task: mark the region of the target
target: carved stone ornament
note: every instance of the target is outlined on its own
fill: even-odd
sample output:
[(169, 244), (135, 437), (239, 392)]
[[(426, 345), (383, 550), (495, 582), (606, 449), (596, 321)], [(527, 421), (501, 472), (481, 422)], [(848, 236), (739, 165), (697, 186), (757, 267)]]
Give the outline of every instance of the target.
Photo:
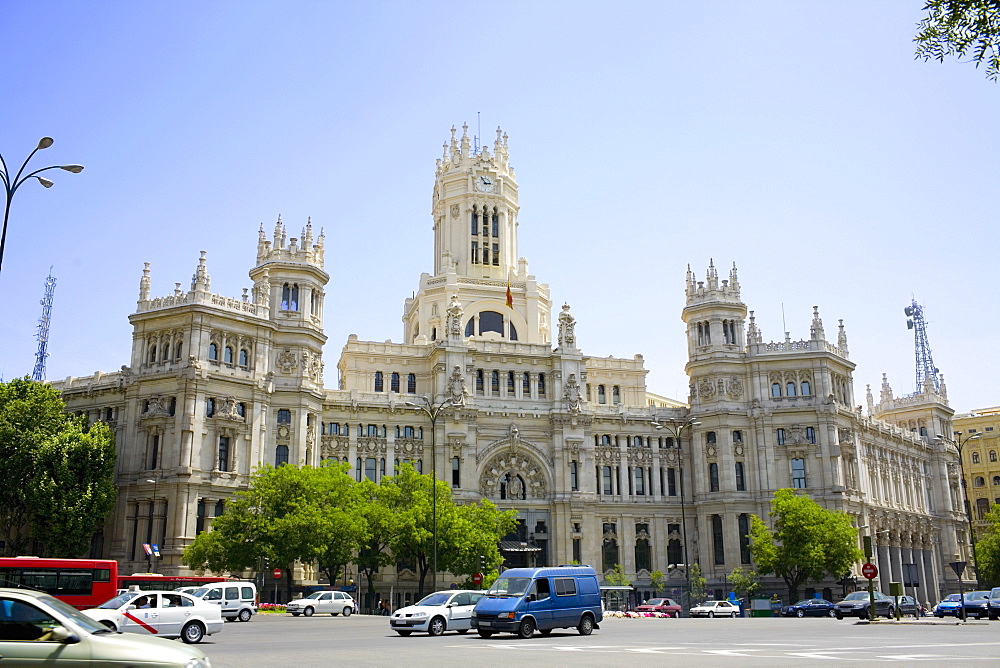
[(320, 450), (321, 458), (324, 459), (335, 457), (341, 458), (349, 456), (349, 438), (346, 436), (333, 435), (329, 436), (323, 436)]
[(288, 439), (290, 435), (290, 428), (286, 425), (280, 425), (277, 429), (277, 437), (280, 439)]
[(244, 421), (244, 417), (238, 414), (238, 403), (234, 396), (228, 396), (217, 401), (214, 418), (219, 419), (237, 421)]
[(734, 377), (728, 381), (726, 387), (728, 396), (733, 399), (740, 399), (743, 394), (743, 386), (739, 378)]
[(734, 447), (734, 455), (740, 457), (744, 455), (745, 449), (743, 444), (735, 444)]
[(576, 348), (575, 333), (575, 320), (571, 314), (569, 305), (564, 303), (561, 311), (558, 317), (558, 343), (560, 348)]
[(291, 374), (297, 368), (297, 362), (295, 354), (289, 349), (285, 348), (277, 357), (276, 363), (280, 371), (285, 374)]
[(164, 417), (169, 417), (169, 412), (168, 408), (166, 405), (166, 399), (160, 395), (151, 395), (147, 401), (147, 405), (141, 417), (143, 418)]
[(449, 384), (449, 398), (453, 406), (464, 406), (466, 397), (471, 395), (465, 385), (465, 378), (460, 365), (454, 365)]
[(457, 219), (460, 215), (460, 206), (457, 204), (453, 204), (450, 209), (451, 217)]
[(450, 305), (447, 311), (447, 331), (450, 336), (458, 337), (462, 336), (462, 321), (464, 314), (461, 304), (458, 300), (457, 295), (453, 295)]
[(576, 378), (576, 375), (571, 373), (566, 383), (564, 393), (564, 398), (566, 402), (567, 408), (571, 413), (578, 413), (581, 409), (581, 397), (580, 386)]
[(707, 457), (713, 458), (717, 456), (717, 447), (713, 444), (709, 444), (706, 448), (706, 453)]
[(652, 463), (652, 455), (651, 450), (644, 448), (630, 448), (627, 452), (627, 460), (630, 465), (648, 465)]
[(712, 380), (707, 378), (701, 380), (698, 385), (699, 396), (705, 399), (710, 399), (715, 396), (715, 385)]
[[(546, 498), (547, 494), (547, 483), (542, 467), (524, 453), (516, 452), (505, 452), (497, 455), (486, 465), (480, 479), (480, 493), (487, 498), (499, 498), (503, 495), (508, 499)], [(504, 485), (503, 494), (501, 494), (501, 485)]]

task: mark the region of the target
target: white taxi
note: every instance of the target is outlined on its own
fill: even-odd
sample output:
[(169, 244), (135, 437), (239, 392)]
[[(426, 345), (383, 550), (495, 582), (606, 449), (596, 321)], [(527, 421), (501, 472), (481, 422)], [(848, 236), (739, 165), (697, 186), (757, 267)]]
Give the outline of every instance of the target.
[(350, 595), (342, 591), (317, 591), (304, 598), (294, 600), (286, 604), (286, 611), (296, 617), (302, 615), (309, 617), (316, 613), (328, 613), (335, 617), (342, 614), (346, 617), (358, 611), (357, 604)]
[(390, 618), (390, 628), (402, 636), (409, 636), (413, 631), (426, 632), (433, 637), (452, 629), (463, 635), (470, 630), (473, 608), (486, 592), (466, 590), (447, 590), (429, 594), (414, 605), (401, 608), (393, 612)]
[(93, 609), (84, 610), (83, 614), (118, 632), (130, 632), (168, 638), (180, 638), (187, 644), (199, 643), (205, 635), (211, 635), (220, 631), (224, 625), (221, 608), (180, 592), (150, 591), (135, 591), (122, 594)]
[(739, 616), (740, 612), (739, 606), (727, 600), (709, 600), (689, 609), (689, 613), (691, 617), (706, 617), (710, 618), (719, 617), (727, 617), (734, 618)]

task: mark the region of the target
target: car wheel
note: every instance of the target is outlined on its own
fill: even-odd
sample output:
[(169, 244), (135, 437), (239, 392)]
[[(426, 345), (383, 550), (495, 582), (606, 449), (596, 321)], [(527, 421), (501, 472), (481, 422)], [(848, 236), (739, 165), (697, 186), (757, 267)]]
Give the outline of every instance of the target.
[(996, 614), (995, 614), (991, 612), (989, 615), (989, 620), (994, 621), (1000, 618), (1000, 615)]
[(578, 633), (581, 635), (590, 635), (594, 628), (594, 619), (589, 615), (584, 615), (577, 627)]
[(463, 635), (468, 633), (469, 631), (469, 629), (458, 629), (457, 632), (458, 634), (462, 634)]
[(353, 610), (351, 607), (345, 607), (343, 611), (343, 616), (348, 617), (352, 614)]
[(709, 611), (706, 615), (710, 618), (714, 618), (714, 616), (715, 616), (713, 611)]
[(250, 621), (252, 616), (252, 611), (248, 609), (244, 609), (239, 612), (238, 619), (239, 621), (245, 623)]
[(839, 620), (843, 620), (843, 614), (838, 611), (833, 611), (832, 613), (835, 618)]
[(805, 614), (803, 610), (799, 610), (796, 612), (796, 616), (800, 618), (802, 618), (806, 615)]
[(540, 635), (545, 636), (551, 635), (552, 629), (540, 629), (539, 631)]
[(430, 622), (428, 626), (428, 633), (432, 636), (440, 636), (446, 629), (446, 625), (444, 619), (441, 617), (434, 617)]
[(731, 618), (736, 618), (738, 617), (738, 613), (734, 611), (730, 615)]
[(894, 609), (890, 606), (891, 607), (887, 608), (886, 614), (886, 618), (891, 620), (894, 616)]
[(409, 636), (412, 632), (413, 631), (407, 630), (397, 630), (396, 632), (401, 636), (405, 637)]
[(314, 613), (314, 609), (311, 607), (307, 607), (303, 610), (302, 614), (306, 617), (311, 617)]
[(200, 623), (191, 621), (187, 623), (183, 628), (181, 633), (181, 637), (184, 643), (189, 644), (195, 644), (200, 643), (204, 636), (204, 630)]
[(535, 630), (535, 625), (534, 620), (530, 618), (524, 618), (518, 627), (517, 634), (521, 639), (527, 639), (531, 637)]
[(494, 632), (486, 630), (480, 629), (477, 630), (477, 631), (480, 637), (485, 638), (490, 638), (494, 633)]
[(100, 624), (102, 624), (108, 628), (116, 632), (118, 631), (117, 626), (112, 622), (108, 620), (101, 620)]
[(300, 616), (301, 613), (295, 612), (293, 612), (291, 613), (293, 617), (297, 617)]

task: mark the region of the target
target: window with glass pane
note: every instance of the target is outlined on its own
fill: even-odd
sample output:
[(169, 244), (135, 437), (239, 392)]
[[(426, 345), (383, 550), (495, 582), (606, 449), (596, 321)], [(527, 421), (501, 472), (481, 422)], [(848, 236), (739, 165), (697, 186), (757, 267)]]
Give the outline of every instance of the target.
[(719, 478), (718, 464), (713, 462), (709, 464), (709, 470), (710, 492), (718, 492), (720, 487)]
[(279, 445), (276, 447), (275, 460), (275, 467), (277, 467), (288, 463), (289, 453), (289, 449), (287, 445)]
[(376, 371), (374, 379), (374, 392), (383, 392), (383, 373), (380, 371)]
[(643, 467), (635, 467), (633, 471), (634, 483), (634, 493), (637, 495), (645, 495), (645, 471)]
[(668, 496), (677, 496), (676, 469), (672, 468), (667, 468), (667, 488)]
[(806, 480), (805, 463), (804, 459), (798, 458), (792, 460), (792, 487), (798, 489), (802, 489), (806, 488)]
[(722, 515), (712, 515), (711, 519), (713, 542), (714, 565), (725, 565), (725, 552), (723, 526)]
[(743, 462), (735, 462), (736, 486), (737, 491), (746, 491), (745, 475)]
[(781, 397), (781, 387), (780, 383), (773, 383), (771, 386), (771, 397)]
[(612, 481), (612, 471), (611, 466), (602, 466), (603, 490), (603, 494), (608, 495), (613, 494)]
[(811, 444), (816, 444), (816, 435), (814, 427), (806, 427), (806, 437), (807, 441)]
[(398, 372), (393, 372), (390, 377), (390, 391), (398, 393), (400, 392), (400, 376)]
[(411, 373), (407, 377), (407, 392), (410, 394), (416, 394), (416, 383), (415, 374)]
[(460, 487), (460, 457), (452, 457), (452, 487), (456, 488)]
[(751, 563), (750, 540), (749, 538), (750, 526), (749, 514), (743, 513), (738, 516), (738, 521), (739, 541), (741, 557), (741, 563), (746, 564)]
[(571, 491), (579, 491), (578, 476), (578, 462), (574, 460), (570, 462), (570, 473)]

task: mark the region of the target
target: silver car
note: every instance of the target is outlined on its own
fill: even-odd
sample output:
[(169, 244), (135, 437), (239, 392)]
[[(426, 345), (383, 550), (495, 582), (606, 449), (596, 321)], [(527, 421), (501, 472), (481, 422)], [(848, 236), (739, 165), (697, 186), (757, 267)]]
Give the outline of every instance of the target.
[(129, 666), (141, 665), (147, 668), (210, 668), (210, 660), (197, 648), (157, 638), (132, 634), (118, 634), (104, 625), (86, 616), (71, 606), (44, 593), (17, 589), (0, 589), (0, 655), (5, 665), (70, 663), (74, 665)]
[(346, 617), (358, 611), (357, 605), (353, 598), (345, 592), (339, 591), (317, 591), (304, 598), (294, 600), (286, 604), (286, 611), (296, 617), (301, 615), (309, 617), (316, 613), (328, 613), (334, 616), (342, 615)]
[(409, 636), (413, 631), (426, 632), (434, 637), (448, 630), (454, 630), (463, 635), (470, 630), (472, 613), (476, 603), (484, 596), (484, 591), (456, 590), (447, 590), (429, 594), (414, 605), (401, 608), (393, 612), (390, 618), (390, 628), (402, 636)]

